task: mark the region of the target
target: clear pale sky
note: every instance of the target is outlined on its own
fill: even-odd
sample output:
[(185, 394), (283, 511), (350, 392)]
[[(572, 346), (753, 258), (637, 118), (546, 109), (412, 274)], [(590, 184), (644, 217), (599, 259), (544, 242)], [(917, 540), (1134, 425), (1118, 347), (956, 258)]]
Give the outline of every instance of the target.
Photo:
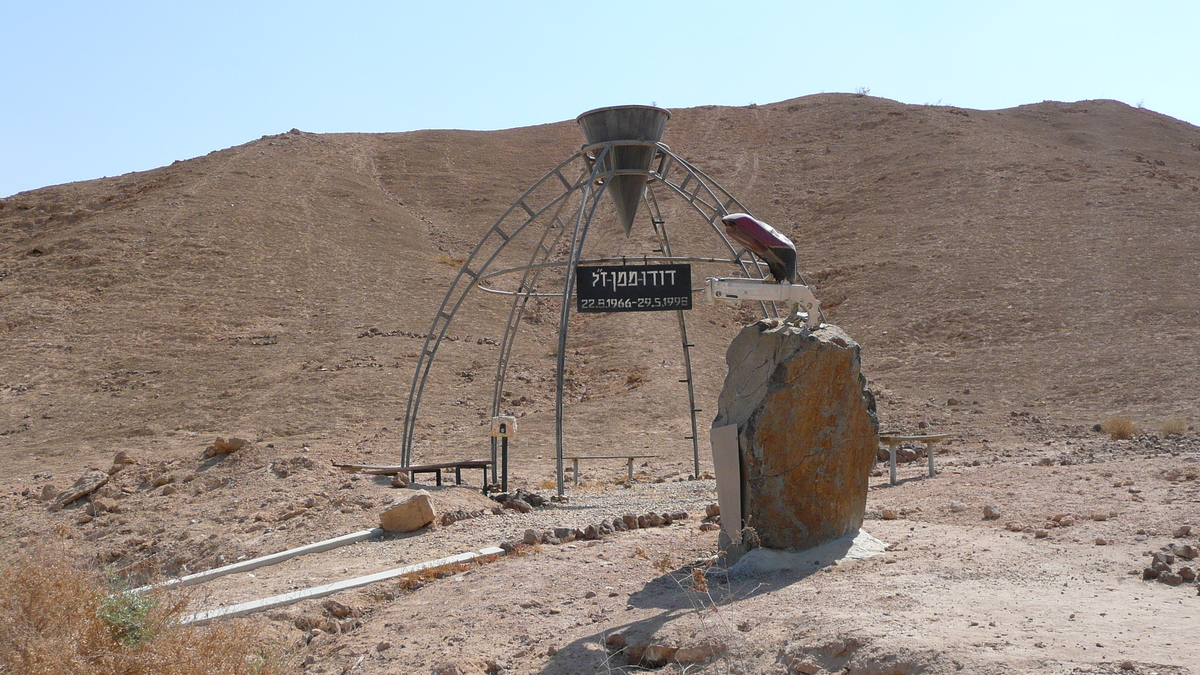
[(1200, 1), (1182, 1), (835, 1), (720, 2), (659, 0), (592, 2), (354, 2), (125, 2), (0, 0), (0, 196), (52, 184), (145, 170), (293, 128), (316, 132), (386, 132), (431, 128), (497, 129), (570, 119), (589, 108), (626, 103), (654, 103), (666, 107), (762, 104), (819, 92), (870, 90), (870, 94), (915, 104), (936, 103), (989, 110), (1048, 100), (1118, 99), (1200, 125)]

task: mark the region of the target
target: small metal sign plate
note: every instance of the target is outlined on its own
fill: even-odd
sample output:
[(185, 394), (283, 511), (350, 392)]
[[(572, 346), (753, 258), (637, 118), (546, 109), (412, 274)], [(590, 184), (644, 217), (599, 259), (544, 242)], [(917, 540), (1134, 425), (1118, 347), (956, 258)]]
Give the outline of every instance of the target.
[(577, 266), (577, 311), (582, 313), (692, 310), (691, 268), (690, 264), (657, 264), (655, 265)]

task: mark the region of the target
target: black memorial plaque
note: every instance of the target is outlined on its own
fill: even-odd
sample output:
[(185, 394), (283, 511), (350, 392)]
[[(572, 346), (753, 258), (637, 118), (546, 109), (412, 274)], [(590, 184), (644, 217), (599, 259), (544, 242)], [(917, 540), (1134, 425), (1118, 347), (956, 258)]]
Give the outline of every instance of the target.
[(581, 313), (692, 310), (691, 266), (687, 264), (659, 264), (655, 265), (577, 266), (577, 311)]

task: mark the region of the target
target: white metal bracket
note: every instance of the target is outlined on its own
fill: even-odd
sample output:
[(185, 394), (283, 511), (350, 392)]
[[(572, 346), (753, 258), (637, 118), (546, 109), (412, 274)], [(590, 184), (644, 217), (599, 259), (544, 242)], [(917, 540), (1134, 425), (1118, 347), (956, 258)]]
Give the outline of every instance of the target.
[(791, 310), (785, 322), (792, 323), (797, 319), (800, 311), (806, 312), (805, 326), (811, 330), (820, 326), (819, 303), (808, 286), (802, 284), (778, 283), (770, 283), (765, 280), (742, 278), (711, 278), (706, 279), (707, 285), (706, 296), (710, 302), (720, 301), (729, 304), (735, 304), (744, 301), (786, 302)]

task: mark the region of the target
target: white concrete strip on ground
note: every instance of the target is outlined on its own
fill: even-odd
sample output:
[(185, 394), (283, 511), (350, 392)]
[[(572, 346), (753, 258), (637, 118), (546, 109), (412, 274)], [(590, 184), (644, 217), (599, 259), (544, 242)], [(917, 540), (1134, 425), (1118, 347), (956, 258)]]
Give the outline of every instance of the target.
[(454, 564), (470, 562), (488, 556), (501, 555), (505, 552), (500, 547), (488, 547), (477, 551), (469, 552), (363, 576), (344, 580), (324, 585), (221, 608), (203, 611), (181, 619), (182, 624), (201, 624), (219, 618), (233, 618), (292, 604), (304, 600), (325, 597), (335, 593), (391, 579), (414, 572)]
[(262, 567), (276, 564), (298, 556), (325, 551), (379, 537), (385, 532), (382, 528), (374, 528), (307, 545), (213, 569), (160, 583), (135, 589), (130, 593), (140, 593), (155, 588), (164, 588), (178, 586), (191, 586), (233, 573), (245, 572)]

